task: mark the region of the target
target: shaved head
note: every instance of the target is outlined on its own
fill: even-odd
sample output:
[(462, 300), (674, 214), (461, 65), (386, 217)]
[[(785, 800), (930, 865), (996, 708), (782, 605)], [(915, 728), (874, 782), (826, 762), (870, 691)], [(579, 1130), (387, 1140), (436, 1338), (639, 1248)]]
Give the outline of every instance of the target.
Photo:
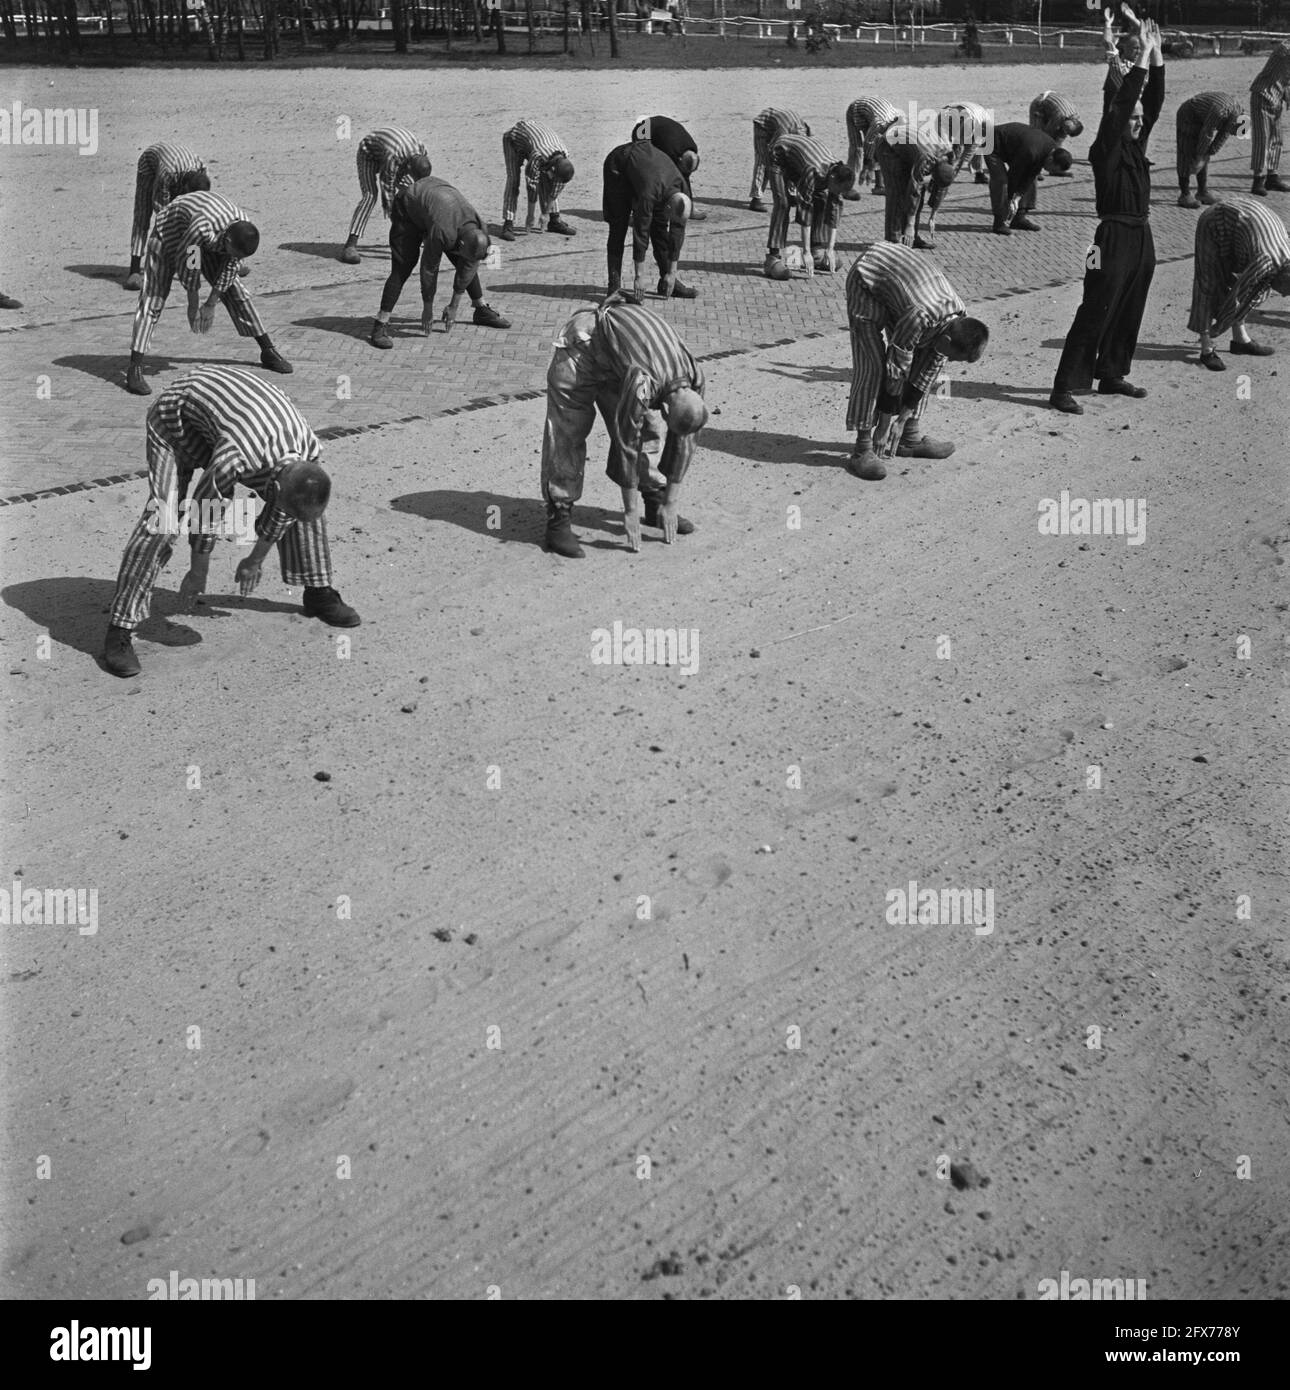
[(297, 520), (314, 521), (323, 516), (329, 500), (331, 487), (329, 476), (318, 463), (306, 461), (298, 457), (292, 457), (278, 473), (278, 504)]
[(478, 263), (487, 256), (491, 243), (489, 236), (483, 229), (477, 226), (469, 226), (463, 229), (458, 239), (457, 250), (464, 259)]
[(562, 156), (553, 163), (551, 170), (552, 174), (560, 183), (565, 184), (571, 181), (574, 176), (575, 170), (573, 163), (567, 156)]
[(677, 434), (686, 435), (695, 433), (705, 425), (708, 419), (708, 410), (700, 394), (690, 387), (679, 387), (667, 395), (663, 401), (669, 428)]
[(667, 211), (671, 221), (684, 223), (688, 221), (693, 207), (690, 198), (682, 192), (677, 191), (669, 198), (666, 205)]
[(176, 185), (176, 196), (180, 196), (197, 191), (209, 191), (211, 186), (209, 178), (205, 170), (190, 170), (180, 176)]
[(429, 176), (432, 171), (432, 163), (428, 155), (419, 153), (410, 158), (407, 165), (407, 173), (415, 182)]
[(682, 153), (679, 160), (679, 166), (683, 173), (689, 176), (699, 167), (699, 156), (696, 151), (688, 150)]
[(256, 226), (248, 221), (236, 221), (229, 226), (224, 234), (228, 251), (240, 259), (253, 255), (258, 248), (260, 235)]

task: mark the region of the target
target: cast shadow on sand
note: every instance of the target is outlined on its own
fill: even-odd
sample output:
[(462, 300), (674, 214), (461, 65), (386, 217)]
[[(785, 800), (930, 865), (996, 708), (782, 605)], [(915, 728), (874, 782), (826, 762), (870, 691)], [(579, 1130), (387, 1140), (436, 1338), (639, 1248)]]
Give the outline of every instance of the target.
[[(101, 654), (111, 600), (115, 592), (115, 581), (83, 577), (51, 577), (6, 586), (0, 594), (6, 604), (22, 613), (47, 632), (54, 642), (98, 660)], [(178, 606), (178, 592), (159, 587), (154, 593), (152, 616), (137, 630), (142, 640), (170, 647), (199, 645), (202, 636), (192, 628), (167, 616)], [(265, 612), (301, 613), (300, 605), (222, 593), (216, 584), (193, 614), (177, 615), (184, 619), (227, 618), (241, 608)]]
[[(89, 279), (117, 281), (124, 288), (124, 281), (127, 277), (129, 271), (124, 267), (117, 265), (95, 264), (73, 264), (62, 267), (65, 271), (79, 275)], [(130, 290), (129, 293), (137, 296), (139, 290)]]
[(820, 441), (808, 439), (796, 435), (748, 430), (714, 428), (707, 426), (698, 437), (699, 448), (757, 462), (807, 465), (813, 467), (830, 467), (845, 468), (850, 457), (853, 440), (845, 437)]
[[(482, 491), (437, 489), (404, 494), (390, 500), (391, 509), (404, 514), (452, 524), (494, 541), (541, 546), (545, 527), (545, 505), (541, 498), (525, 497), (520, 498)], [(614, 539), (591, 539), (581, 535), (583, 546), (599, 549), (620, 549), (624, 545), (621, 513), (575, 504), (572, 519), (575, 529), (585, 533), (588, 528), (603, 532)], [(648, 529), (643, 537), (651, 538)], [(488, 524), (495, 517), (496, 525)]]
[[(340, 256), (344, 243), (289, 242), (279, 244), (278, 249), (304, 255), (340, 262)], [(361, 246), (357, 249), (365, 259), (378, 257), (389, 261), (389, 245), (377, 243)]]
[[(851, 383), (853, 372), (848, 368), (825, 366), (800, 366), (796, 364), (781, 362), (775, 362), (764, 366), (758, 366), (756, 370), (766, 373), (785, 377), (791, 380), (812, 383)], [(701, 437), (705, 438), (710, 431), (706, 431)]]
[[(1140, 343), (1136, 347), (1134, 353), (1135, 359), (1171, 361), (1197, 361), (1199, 349), (1194, 345), (1178, 344)], [(1040, 347), (1060, 353), (1065, 345), (1065, 338), (1043, 340)]]
[[(53, 365), (72, 369), (123, 389), (130, 358), (128, 344), (123, 352), (112, 354), (72, 354), (53, 360)], [(145, 373), (150, 377), (162, 372), (175, 371), (198, 365), (256, 366), (258, 362), (252, 358), (217, 358), (206, 356), (194, 358), (170, 357), (149, 352), (145, 357)], [(153, 399), (160, 388), (157, 382), (152, 381)]]
[(586, 302), (589, 306), (600, 303), (607, 295), (607, 287), (589, 284), (577, 285), (564, 285), (521, 283), (489, 284), (486, 291), (490, 294), (525, 294)]

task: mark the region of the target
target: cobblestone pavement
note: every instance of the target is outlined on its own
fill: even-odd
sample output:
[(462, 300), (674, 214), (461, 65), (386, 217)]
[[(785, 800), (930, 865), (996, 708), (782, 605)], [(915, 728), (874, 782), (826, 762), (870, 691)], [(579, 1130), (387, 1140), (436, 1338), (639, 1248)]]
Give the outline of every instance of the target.
[[(248, 281), (269, 331), (295, 366), (294, 376), (279, 379), (324, 439), (541, 392), (553, 334), (571, 310), (603, 292), (605, 231), (598, 215), (598, 162), (583, 159), (566, 215), (578, 232), (571, 240), (543, 233), (500, 244), (501, 266), (484, 274), (488, 296), (514, 323), (508, 332), (477, 328), (465, 313), (451, 333), (421, 337), (415, 276), (396, 311), (395, 350), (378, 353), (365, 341), (388, 261), (379, 211), (369, 226), (363, 265), (345, 268), (335, 258), (352, 197), (352, 169), (325, 190), (326, 215), (309, 218), (290, 191), (280, 227), (336, 230), (332, 242), (281, 241), (269, 233)], [(6, 502), (137, 476), (141, 472), (143, 403), (122, 388), (135, 296), (120, 290), (121, 265), (46, 266), (48, 294), (10, 283), (28, 309), (0, 335), (0, 392), (8, 401), (0, 492)], [(725, 138), (709, 148), (694, 187), (706, 220), (691, 226), (681, 276), (700, 292), (697, 301), (655, 302), (701, 357), (750, 351), (844, 329), (844, 272), (860, 244), (881, 236), (882, 201), (867, 190), (846, 208), (840, 239), (841, 273), (774, 284), (760, 274), (768, 215), (747, 211), (745, 127), (712, 122)], [(1075, 177), (1041, 184), (1038, 234), (991, 235), (987, 191), (964, 170), (942, 213), (937, 257), (968, 304), (990, 319), (989, 304), (1003, 297), (1078, 280), (1094, 226), (1092, 175), (1084, 158), (1092, 129), (1077, 141)], [(188, 333), (178, 290), (159, 326), (148, 362), (154, 390), (192, 362), (258, 362), (255, 344), (237, 338), (223, 313), (205, 340)], [(1172, 93), (1154, 140), (1158, 171), (1153, 223), (1160, 262), (1191, 256), (1195, 214), (1175, 207), (1171, 158), (1173, 107), (1199, 84), (1193, 64), (1191, 84)], [(217, 165), (211, 177), (250, 210), (270, 203), (272, 153), (259, 153), (242, 172), (250, 197)], [(1215, 164), (1211, 185), (1221, 194), (1247, 189), (1247, 146), (1234, 143)], [(492, 143), (481, 135), (473, 180), (443, 171), (467, 189), (493, 187), (496, 171), (482, 164)], [(1078, 76), (1085, 110), (1094, 111), (1101, 69), (1091, 68)], [(119, 139), (115, 178), (123, 181), (139, 142)], [(1037, 77), (1013, 69), (1003, 79), (1020, 93), (1035, 86)], [(307, 149), (281, 155), (295, 173), (308, 163)], [(80, 279), (72, 300), (57, 278)], [(1049, 353), (1037, 362), (1037, 382), (1050, 371)], [(481, 194), (473, 195), (486, 216), (498, 215)], [(119, 209), (112, 207), (114, 240), (119, 240)], [(441, 276), (439, 306), (446, 302), (447, 275)], [(831, 129), (835, 150), (846, 146)]]

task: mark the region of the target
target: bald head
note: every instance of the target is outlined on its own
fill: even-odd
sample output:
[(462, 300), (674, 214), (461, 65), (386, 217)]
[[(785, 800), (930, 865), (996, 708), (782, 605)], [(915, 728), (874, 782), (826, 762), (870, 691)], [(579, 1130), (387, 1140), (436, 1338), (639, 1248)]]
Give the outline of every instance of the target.
[(667, 202), (666, 207), (669, 218), (673, 223), (688, 223), (692, 207), (690, 197), (679, 191), (671, 195)]
[(699, 165), (699, 156), (697, 152), (692, 150), (686, 150), (680, 155), (678, 166), (687, 177), (693, 174)]
[(678, 387), (666, 396), (662, 403), (669, 428), (677, 434), (686, 435), (695, 433), (705, 425), (708, 419), (707, 407), (698, 392), (689, 387)]
[(491, 244), (488, 234), (480, 227), (471, 224), (462, 230), (457, 243), (457, 252), (466, 260), (477, 263), (483, 261), (487, 255)]
[(562, 184), (566, 184), (572, 180), (575, 170), (573, 163), (567, 156), (561, 156), (551, 165), (551, 172), (554, 178)]
[(432, 174), (432, 163), (428, 155), (419, 152), (410, 158), (407, 165), (407, 173), (415, 182)]
[(224, 235), (226, 247), (230, 253), (240, 259), (252, 256), (258, 248), (260, 235), (256, 226), (248, 221), (236, 221), (229, 226)]
[(320, 465), (297, 457), (289, 460), (278, 474), (278, 505), (296, 520), (315, 521), (324, 515), (330, 496), (330, 478)]
[(204, 169), (186, 171), (180, 176), (175, 186), (175, 197), (198, 191), (209, 191), (211, 186), (208, 174)]

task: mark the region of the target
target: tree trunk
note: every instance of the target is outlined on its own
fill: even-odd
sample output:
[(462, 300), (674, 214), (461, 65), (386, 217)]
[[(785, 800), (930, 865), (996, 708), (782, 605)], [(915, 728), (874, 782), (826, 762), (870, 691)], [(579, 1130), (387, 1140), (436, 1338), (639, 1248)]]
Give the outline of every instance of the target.
[(231, 0), (235, 7), (234, 18), (237, 47), (237, 53), (238, 61), (244, 63), (246, 59), (246, 54), (244, 34), (244, 21), (241, 0)]
[(608, 8), (608, 19), (610, 50), (610, 57), (616, 60), (619, 56), (619, 49), (617, 27), (617, 0), (604, 0)]
[(399, 54), (407, 54), (408, 48), (404, 0), (391, 0), (391, 16), (394, 35), (394, 51)]
[(262, 29), (264, 46), (264, 59), (269, 60), (276, 58), (278, 50), (278, 21), (277, 0), (264, 0)]
[(533, 54), (535, 50), (534, 17), (532, 0), (525, 0), (525, 6), (528, 35), (527, 41), (528, 45), (528, 54)]
[(472, 14), (474, 41), (481, 44), (483, 35), (482, 32), (480, 14), (480, 0), (472, 0)]

